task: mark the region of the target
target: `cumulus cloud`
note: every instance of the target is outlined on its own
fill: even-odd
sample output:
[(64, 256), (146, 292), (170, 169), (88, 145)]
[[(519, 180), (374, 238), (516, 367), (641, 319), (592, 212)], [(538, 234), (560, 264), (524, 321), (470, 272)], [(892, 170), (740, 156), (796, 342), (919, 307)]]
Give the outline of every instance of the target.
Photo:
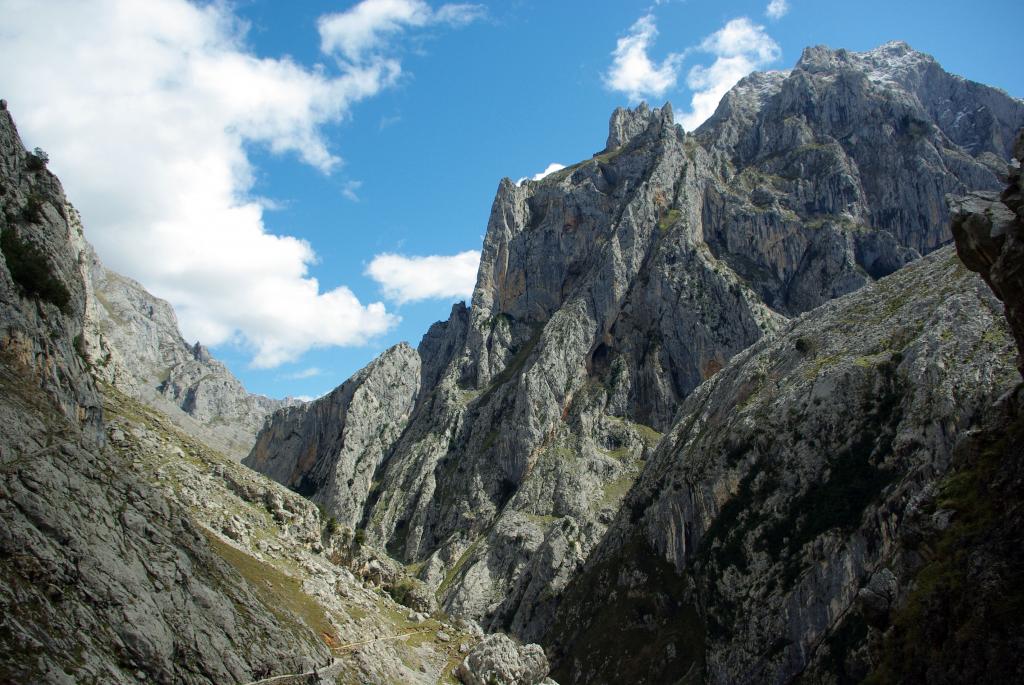
[(544, 170), (536, 174), (532, 178), (533, 181), (538, 181), (555, 172), (565, 168), (565, 165), (555, 162), (553, 162), (547, 166)]
[(654, 16), (649, 13), (636, 21), (625, 36), (618, 39), (615, 49), (612, 53), (613, 61), (604, 78), (606, 86), (612, 90), (625, 93), (631, 100), (639, 100), (646, 96), (659, 97), (677, 84), (678, 70), (682, 57), (678, 54), (670, 54), (659, 63), (655, 63), (647, 53), (657, 34)]
[(345, 11), (322, 16), (318, 21), (322, 50), (327, 53), (336, 52), (353, 62), (363, 62), (380, 49), (390, 37), (410, 27), (422, 27), (434, 24), (465, 25), (483, 16), (484, 11), (481, 6), (473, 4), (445, 4), (435, 10), (422, 0), (364, 0)]
[[(544, 170), (533, 175), (529, 180), (538, 181), (555, 172), (566, 168), (565, 165), (555, 162), (548, 165)], [(517, 185), (521, 185), (528, 177), (521, 177), (516, 182)]]
[(450, 256), (408, 256), (386, 253), (375, 256), (364, 272), (379, 284), (385, 297), (399, 304), (429, 299), (470, 298), (474, 287), (480, 258), (480, 251), (469, 250)]
[(742, 17), (730, 21), (719, 30), (705, 38), (699, 46), (699, 50), (714, 55), (716, 60), (709, 66), (697, 65), (691, 68), (687, 77), (687, 85), (694, 92), (691, 101), (691, 110), (680, 117), (680, 122), (688, 131), (696, 128), (710, 117), (727, 91), (746, 75), (778, 59), (782, 53), (779, 45), (768, 35), (763, 26), (753, 24), (749, 19)]
[[(398, 322), (380, 302), (364, 304), (344, 285), (324, 292), (308, 270), (317, 258), (312, 246), (299, 238), (268, 234), (262, 218), (268, 201), (252, 195), (254, 172), (246, 150), (253, 143), (277, 153), (290, 153), (327, 174), (340, 163), (322, 134), (322, 126), (347, 116), (352, 106), (394, 84), (402, 70), (398, 60), (380, 53), (388, 30), (377, 30), (371, 18), (361, 20), (366, 38), (346, 42), (337, 32), (321, 36), (326, 47), (343, 55), (374, 45), (374, 57), (356, 62), (340, 59), (336, 68), (307, 68), (289, 60), (257, 57), (244, 42), (244, 29), (226, 3), (192, 4), (183, 0), (51, 0), (43, 4), (26, 0), (1, 0), (0, 85), (27, 143), (47, 149), (72, 201), (81, 209), (88, 236), (108, 266), (135, 278), (175, 306), (185, 336), (212, 345), (233, 341), (252, 351), (254, 366), (269, 367), (294, 359), (311, 347), (362, 344)], [(380, 6), (410, 5), (423, 13), (423, 2), (368, 0), (336, 16), (335, 23)], [(468, 19), (473, 10), (452, 8), (431, 13), (432, 21), (452, 24)]]
[(789, 10), (789, 6), (787, 0), (771, 0), (766, 8), (765, 13), (770, 19), (777, 20), (784, 16)]

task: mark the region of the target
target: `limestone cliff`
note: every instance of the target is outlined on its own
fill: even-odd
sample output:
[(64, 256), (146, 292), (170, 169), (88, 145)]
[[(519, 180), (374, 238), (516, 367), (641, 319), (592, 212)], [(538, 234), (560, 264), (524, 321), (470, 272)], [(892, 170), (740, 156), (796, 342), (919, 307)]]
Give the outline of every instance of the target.
[(105, 268), (91, 248), (87, 247), (83, 255), (87, 298), (85, 337), (85, 353), (92, 362), (97, 376), (122, 392), (164, 412), (189, 432), (201, 436), (205, 442), (237, 460), (246, 455), (265, 419), (274, 410), (297, 403), (289, 400), (276, 400), (247, 392), (235, 376), (199, 343), (189, 344), (182, 338), (174, 311), (167, 302), (151, 295), (138, 283)]
[[(856, 606), (860, 587), (886, 589), (910, 554), (903, 540), (916, 517), (942, 526), (942, 512), (919, 512), (921, 503), (949, 470), (954, 446), (1014, 382), (1012, 339), (996, 301), (982, 281), (968, 272), (948, 247), (875, 283), (802, 316), (777, 336), (754, 344), (686, 400), (675, 424), (649, 460), (606, 537), (564, 595), (556, 627), (550, 633), (561, 682), (612, 682), (629, 672), (636, 682), (665, 682), (690, 671), (694, 682), (788, 682), (803, 672), (817, 668), (844, 682), (867, 675), (845, 665), (863, 645), (866, 624)], [(632, 647), (615, 649), (612, 640)]]
[[(395, 682), (428, 684), (452, 680), (461, 662), (475, 656), (466, 673), (485, 675), (518, 655), (475, 650), (480, 628), (467, 622), (452, 623), (417, 594), (417, 584), (302, 497), (238, 464), (203, 442), (209, 430), (181, 430), (182, 412), (167, 414), (145, 392), (154, 365), (178, 359), (177, 369), (197, 368), (230, 379), (214, 397), (244, 399), (244, 392), (221, 366), (179, 339), (171, 309), (133, 283), (99, 267), (56, 178), (46, 170), (43, 155), (24, 151), (9, 113), (0, 107), (0, 435), (0, 683), (183, 683), (201, 685), (250, 682), (278, 675), (274, 682)], [(516, 649), (532, 657), (532, 685), (548, 671), (542, 650), (535, 645)], [(102, 298), (106, 319), (87, 321), (91, 297)], [(220, 416), (235, 421), (243, 418), (229, 407)]]
[(3, 364), (0, 368), (0, 423), (4, 437), (0, 453), (0, 633), (0, 680), (7, 682), (162, 682), (203, 683), (250, 680), (268, 663), (276, 673), (301, 670), (328, 659), (327, 648), (310, 628), (283, 620), (258, 600), (251, 587), (219, 557), (188, 514), (138, 478), (124, 459), (106, 445), (100, 394), (90, 373), (84, 342), (86, 302), (86, 246), (57, 179), (45, 169), (43, 156), (25, 152), (8, 111), (0, 110), (0, 185), (2, 189), (0, 295)]
[[(459, 311), (419, 346), (421, 380), (405, 428), (391, 431), (398, 439), (367, 462), (375, 465), (369, 491), (361, 480), (349, 504), (328, 506), (350, 518), (358, 506), (367, 536), (415, 567), (448, 609), (531, 640), (550, 634), (566, 588), (604, 538), (632, 484), (649, 466), (663, 432), (678, 429), (681, 409), (698, 386), (715, 380), (733, 357), (770, 336), (806, 322), (812, 309), (864, 287), (950, 241), (946, 193), (999, 187), (1015, 129), (1024, 123), (1024, 103), (1001, 92), (948, 74), (931, 58), (896, 42), (866, 53), (810, 48), (791, 71), (752, 75), (732, 89), (708, 123), (688, 134), (674, 124), (671, 106), (615, 111), (604, 151), (536, 182), (502, 180), (491, 210), (471, 309)], [(354, 453), (339, 460), (338, 440), (264, 433), (250, 463), (269, 464), (303, 444), (302, 460), (288, 458), (285, 481), (326, 503), (330, 475), (363, 469)], [(851, 331), (851, 340), (839, 340), (821, 357), (866, 358), (848, 369), (856, 379), (885, 360)], [(934, 292), (893, 294), (892, 310), (910, 318), (884, 325), (916, 334), (920, 321), (906, 302), (933, 303)], [(956, 276), (945, 253), (919, 276), (920, 287), (937, 288), (942, 278)], [(326, 427), (301, 417), (301, 408), (274, 420), (280, 425)], [(998, 380), (982, 378), (968, 407), (987, 400)], [(977, 352), (998, 371), (1003, 347), (987, 346)], [(943, 375), (911, 377), (936, 393)], [(744, 477), (716, 486), (715, 504)], [(971, 416), (951, 410), (948, 420), (961, 427)], [(736, 655), (736, 663), (710, 664), (724, 674), (748, 657)], [(842, 434), (830, 448), (853, 448)], [(953, 323), (977, 330), (981, 319)], [(877, 369), (863, 383), (883, 383)], [(794, 498), (811, 481), (794, 482)], [(795, 540), (786, 554), (802, 559)], [(819, 477), (829, 469), (818, 452)], [(836, 394), (854, 390), (836, 381)], [(905, 459), (893, 468), (918, 468)]]

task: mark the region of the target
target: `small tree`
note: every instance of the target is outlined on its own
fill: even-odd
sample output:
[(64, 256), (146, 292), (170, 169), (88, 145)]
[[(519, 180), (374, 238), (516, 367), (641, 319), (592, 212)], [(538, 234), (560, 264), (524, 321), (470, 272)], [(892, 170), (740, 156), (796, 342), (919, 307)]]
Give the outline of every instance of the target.
[(30, 153), (28, 153), (27, 168), (31, 171), (40, 171), (46, 168), (49, 160), (49, 156), (45, 151), (38, 147), (37, 147)]

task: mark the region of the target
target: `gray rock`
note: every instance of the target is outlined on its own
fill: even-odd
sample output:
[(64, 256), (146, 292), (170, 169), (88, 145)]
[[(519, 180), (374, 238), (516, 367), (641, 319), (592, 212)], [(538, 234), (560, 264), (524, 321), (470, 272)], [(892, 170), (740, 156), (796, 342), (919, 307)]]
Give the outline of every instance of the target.
[(1003, 303), (1005, 312), (1018, 347), (1018, 368), (1024, 377), (1024, 185), (1022, 181), (1020, 160), (1024, 157), (1024, 128), (1018, 135), (1014, 150), (1015, 163), (1008, 168), (1008, 186), (997, 199), (995, 193), (973, 193), (963, 197), (949, 199), (953, 216), (951, 229), (956, 242), (958, 254), (968, 268), (980, 274)]
[[(551, 635), (565, 594), (621, 512), (626, 494), (649, 465), (662, 434), (679, 427), (679, 410), (746, 349), (805, 321), (809, 311), (902, 270), (950, 240), (945, 193), (999, 187), (997, 160), (1009, 156), (1011, 132), (1024, 121), (1024, 104), (1004, 93), (947, 74), (929, 57), (894, 43), (865, 53), (810, 48), (791, 72), (750, 75), (728, 93), (714, 117), (690, 135), (673, 123), (671, 106), (615, 111), (605, 151), (536, 182), (500, 181), (490, 215), (471, 309), (456, 305), (449, 320), (430, 329), (417, 350), (420, 373), (408, 411), (366, 412), (367, 423), (383, 425), (385, 437), (363, 452), (346, 454), (340, 439), (320, 440), (330, 424), (303, 409), (264, 433), (249, 463), (363, 526), (367, 540), (416, 568), (447, 610), (532, 642)], [(921, 346), (914, 378), (932, 393), (950, 369), (925, 361), (942, 345)], [(693, 547), (697, 533), (678, 528), (669, 504), (648, 524), (672, 535), (672, 550)], [(346, 493), (332, 472), (358, 464), (362, 453), (376, 475)], [(821, 332), (835, 347), (815, 353), (821, 359), (855, 350), (877, 367), (879, 350), (840, 346), (834, 335)], [(699, 499), (710, 517), (739, 480), (715, 481), (716, 494)], [(689, 658), (687, 648), (663, 644), (651, 664), (679, 663)], [(814, 397), (854, 391), (831, 375)], [(994, 378), (979, 371), (978, 398), (993, 389)], [(943, 311), (947, 334), (959, 335), (953, 312)], [(774, 383), (776, 371), (766, 368), (754, 388)], [(909, 323), (889, 322), (894, 341)], [(948, 393), (934, 412), (952, 412)], [(342, 389), (364, 384), (365, 370)]]
[(519, 645), (506, 635), (499, 633), (484, 637), (461, 663), (457, 672), (460, 679), (466, 685), (536, 685), (546, 678), (548, 670), (548, 663), (542, 648), (537, 644)]
[[(867, 287), (829, 303), (793, 322), (783, 333), (752, 345), (685, 401), (672, 428), (647, 463), (608, 532), (564, 594), (554, 627), (547, 634), (557, 677), (567, 682), (612, 682), (638, 669), (650, 683), (702, 668), (704, 682), (784, 682), (821, 663), (825, 652), (815, 647), (860, 605), (869, 624), (882, 625), (899, 592), (886, 566), (899, 567), (910, 552), (900, 532), (912, 522), (919, 499), (949, 471), (954, 444), (992, 402), (1014, 384), (1011, 335), (983, 281), (964, 269), (949, 246)], [(616, 640), (646, 648), (595, 659), (611, 645), (605, 629), (616, 624)], [(667, 644), (666, 635), (692, 635), (688, 645)], [(872, 578), (860, 593), (860, 578)], [(636, 619), (639, 606), (648, 614)]]
[[(432, 641), (417, 646), (413, 665), (402, 642), (392, 639), (412, 626), (401, 620), (398, 605), (363, 585), (342, 563), (371, 558), (368, 547), (352, 555), (350, 532), (328, 523), (311, 502), (240, 465), (197, 439), (214, 433), (180, 429), (183, 413), (154, 410), (151, 396), (133, 397), (128, 391), (146, 385), (147, 363), (170, 359), (218, 374), (218, 365), (199, 345), (187, 346), (177, 336), (170, 309), (108, 271), (101, 277), (122, 285), (90, 292), (91, 251), (56, 179), (26, 156), (9, 115), (0, 111), (0, 193), (6, 210), (0, 219), (3, 265), (0, 277), (0, 519), (0, 681), (16, 683), (181, 683), (190, 685), (249, 682), (273, 676), (298, 681), (336, 682), (342, 673), (359, 682), (435, 683), (449, 663), (448, 651)], [(99, 370), (85, 343), (87, 301), (97, 292), (112, 293), (107, 311), (124, 315), (92, 339), (111, 346), (107, 369)], [(129, 329), (151, 342), (169, 344), (149, 357), (122, 338)], [(247, 406), (239, 386), (226, 382), (216, 396), (235, 408)], [(359, 644), (358, 654), (332, 660), (329, 646)], [(401, 571), (391, 561), (376, 564), (392, 583)], [(34, 276), (17, 270), (27, 256), (38, 261)], [(475, 637), (444, 625), (452, 638), (474, 643)], [(104, 377), (99, 390), (90, 370)]]
[(265, 419), (275, 410), (295, 403), (248, 393), (234, 375), (199, 342), (189, 345), (181, 336), (174, 311), (168, 303), (149, 294), (140, 284), (105, 268), (91, 248), (87, 246), (85, 254), (87, 306), (84, 349), (97, 377), (114, 388), (167, 414), (186, 430), (239, 461), (246, 455)]
[(373, 495), (374, 478), (386, 455), (405, 427), (418, 393), (420, 376), (420, 356), (404, 342), (388, 350), (335, 391), (309, 404), (283, 409), (271, 416), (244, 464), (308, 496), (323, 507), (342, 524), (354, 528), (362, 521), (365, 502)]

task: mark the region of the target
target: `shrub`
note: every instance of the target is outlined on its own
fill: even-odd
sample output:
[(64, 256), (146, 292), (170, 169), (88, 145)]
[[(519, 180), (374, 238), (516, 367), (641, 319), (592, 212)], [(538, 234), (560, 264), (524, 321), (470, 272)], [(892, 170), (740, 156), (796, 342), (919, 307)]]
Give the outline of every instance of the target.
[(48, 154), (37, 146), (33, 151), (27, 154), (26, 166), (29, 171), (35, 172), (44, 170), (49, 160)]
[(76, 352), (82, 359), (84, 361), (88, 363), (89, 360), (85, 340), (83, 334), (77, 334), (73, 340), (73, 345)]
[(21, 211), (22, 219), (27, 222), (32, 223), (39, 223), (43, 217), (42, 213), (43, 197), (35, 192), (27, 196), (27, 200)]
[(21, 238), (11, 227), (0, 234), (0, 249), (3, 253), (6, 264), (12, 278), (21, 290), (23, 295), (48, 302), (56, 306), (64, 312), (68, 312), (70, 301), (70, 294), (65, 285), (54, 275), (52, 267), (44, 253), (35, 245)]
[(417, 588), (416, 583), (412, 579), (406, 578), (402, 578), (392, 585), (387, 591), (394, 601), (404, 606), (414, 609), (420, 609), (420, 603), (416, 598)]

